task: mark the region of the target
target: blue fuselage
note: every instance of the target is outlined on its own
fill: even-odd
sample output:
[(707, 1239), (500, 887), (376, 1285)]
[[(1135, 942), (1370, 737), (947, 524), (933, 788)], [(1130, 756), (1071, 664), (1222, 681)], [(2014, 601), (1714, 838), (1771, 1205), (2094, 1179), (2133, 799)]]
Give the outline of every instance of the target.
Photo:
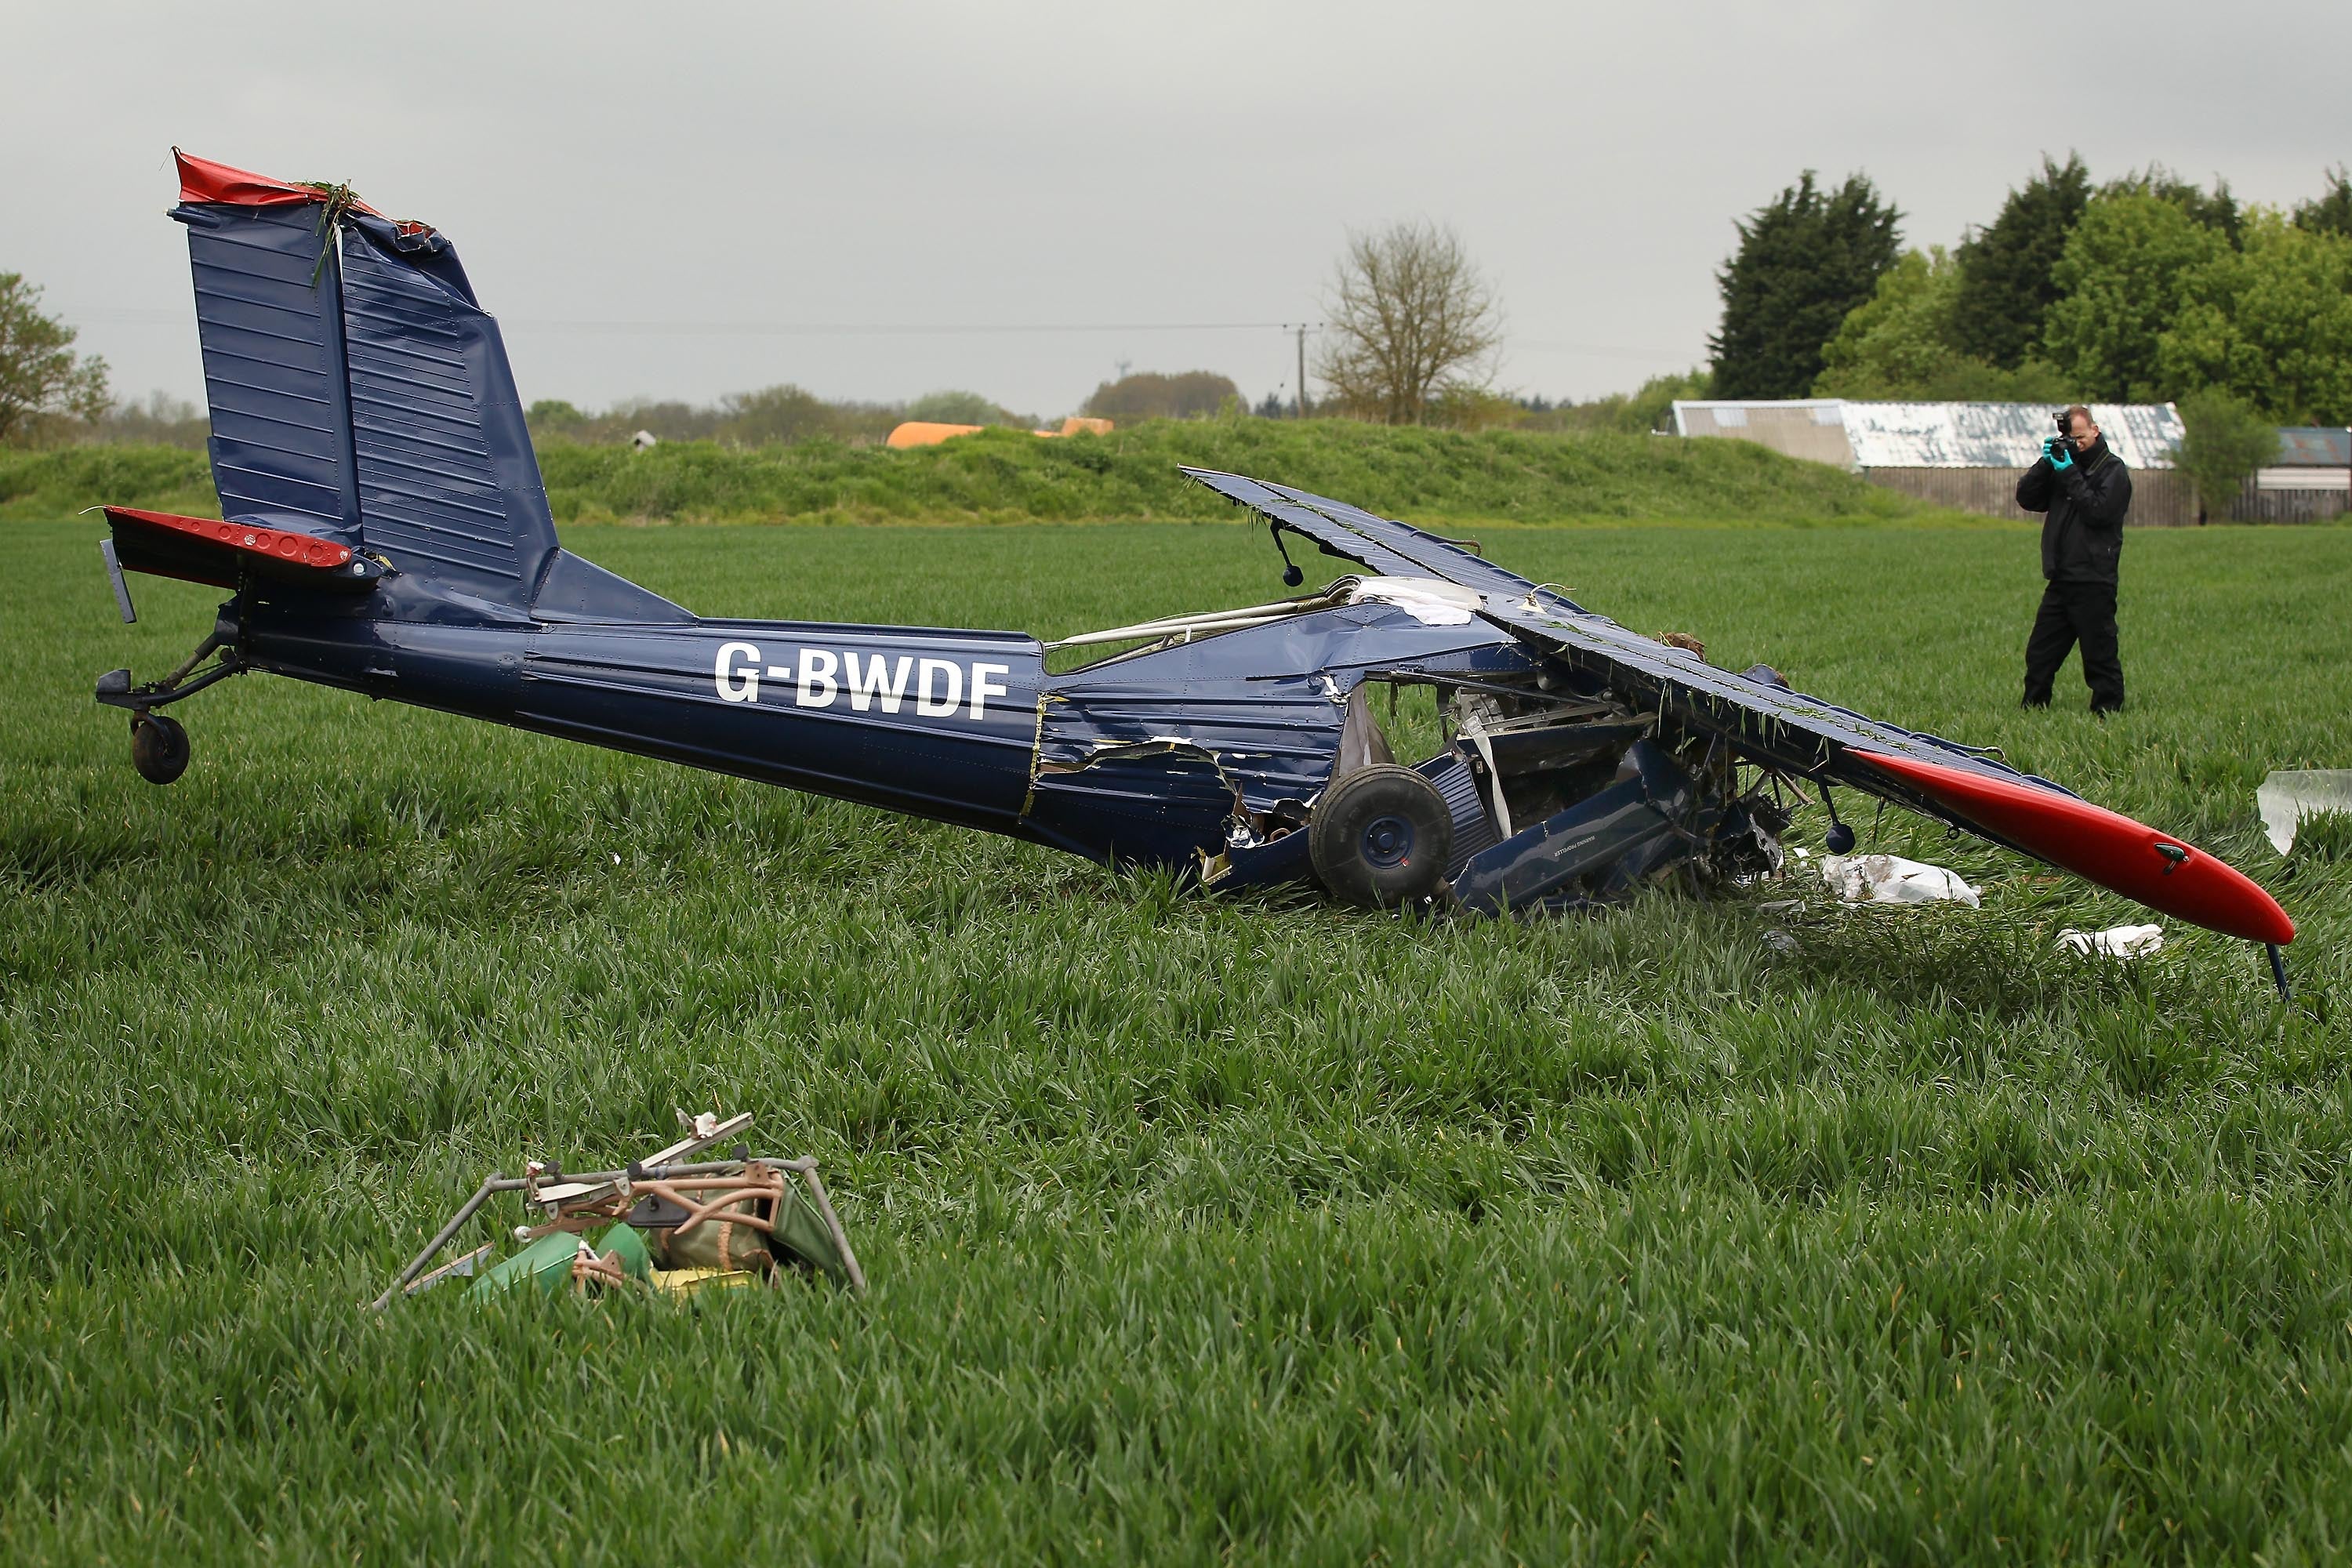
[(1012, 633), (813, 623), (698, 620), (645, 622), (445, 618), (312, 613), (299, 604), (259, 604), (247, 613), (243, 653), (253, 668), (1041, 843), (1106, 862), (1189, 865), (1222, 847), (1237, 826), (1289, 801), (1303, 808), (1329, 780), (1349, 693), (1371, 672), (1495, 674), (1526, 670), (1528, 657), (1485, 623), (1427, 626), (1392, 605), (1366, 604), (1313, 612), (1052, 675), (1037, 638)]

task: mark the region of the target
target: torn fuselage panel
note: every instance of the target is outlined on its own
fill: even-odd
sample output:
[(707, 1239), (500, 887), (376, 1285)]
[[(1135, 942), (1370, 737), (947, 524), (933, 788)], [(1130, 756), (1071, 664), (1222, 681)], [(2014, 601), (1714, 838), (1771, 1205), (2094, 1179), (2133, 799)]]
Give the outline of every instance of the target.
[(1347, 725), (1349, 697), (1371, 672), (1525, 680), (1538, 663), (1514, 640), (1482, 620), (1433, 613), (1433, 605), (1370, 598), (1127, 654), (1046, 680), (1024, 826), (1038, 836), (1111, 862), (1192, 867), (1236, 844), (1253, 845), (1300, 819), (1332, 777)]
[[(1700, 846), (1719, 813), (1685, 770), (1650, 740), (1637, 740), (1624, 750), (1613, 782), (1471, 858), (1454, 879), (1454, 894), (1464, 906), (1496, 914), (1567, 899), (1577, 902), (1620, 894), (1648, 875)], [(1601, 886), (1581, 886), (1597, 875)]]

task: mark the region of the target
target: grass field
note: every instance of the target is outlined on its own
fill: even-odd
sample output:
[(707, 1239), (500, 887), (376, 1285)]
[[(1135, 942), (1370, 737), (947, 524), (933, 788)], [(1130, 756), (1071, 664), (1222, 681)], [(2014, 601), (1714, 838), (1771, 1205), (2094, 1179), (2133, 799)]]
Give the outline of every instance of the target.
[[(824, 442), (740, 449), (705, 442), (666, 445), (647, 452), (551, 442), (539, 451), (551, 503), (559, 523), (621, 520), (663, 522), (946, 522), (1124, 520), (1227, 521), (1235, 516), (1229, 503), (1180, 477), (1179, 464), (1284, 476), (1289, 482), (1393, 514), (1448, 521), (1640, 520), (1885, 521), (1934, 515), (1919, 504), (1826, 465), (1791, 459), (1749, 442), (1665, 440), (1618, 434), (1465, 433), (1333, 421), (1240, 420), (1151, 421), (1108, 435), (1044, 441), (1024, 432), (994, 430), (908, 451)], [(59, 518), (106, 502), (211, 517), (216, 509), (204, 454), (173, 448), (97, 446), (0, 455), (0, 520)]]
[[(2296, 1010), (2278, 1006), (2255, 950), (2171, 923), (2165, 951), (2128, 968), (2058, 957), (2053, 931), (2141, 918), (2135, 907), (1908, 819), (1862, 823), (1865, 843), (1947, 863), (1989, 887), (1984, 910), (1843, 910), (1799, 885), (1705, 906), (1660, 896), (1600, 920), (1401, 922), (1288, 898), (1218, 901), (1030, 848), (265, 678), (235, 681), (188, 704), (196, 762), (172, 790), (141, 783), (90, 679), (115, 663), (158, 671), (202, 635), (216, 594), (142, 579), (142, 625), (117, 625), (87, 523), (0, 527), (0, 1556), (13, 1562), (713, 1561), (2335, 1561), (2352, 1550), (2352, 844), (2278, 858), (2254, 822), (2253, 785), (2269, 767), (2352, 765), (2352, 529), (2135, 533), (2122, 607), (2132, 708), (2097, 725), (2077, 684), (2046, 714), (2014, 709), (2018, 655), (2035, 591), (2032, 534), (2006, 527), (1501, 529), (1490, 552), (1640, 629), (1697, 632), (1720, 665), (1770, 659), (1807, 689), (1979, 743), (2223, 854), (2276, 891), (2298, 921)], [(862, 1300), (812, 1289), (672, 1306), (422, 1297), (379, 1319), (357, 1308), (486, 1170), (639, 1148), (682, 1106), (756, 1110), (764, 1145), (820, 1155), (874, 1285)], [(703, 612), (1071, 629), (1263, 596), (1279, 564), (1255, 529), (1115, 524), (981, 530), (575, 529), (583, 552)]]

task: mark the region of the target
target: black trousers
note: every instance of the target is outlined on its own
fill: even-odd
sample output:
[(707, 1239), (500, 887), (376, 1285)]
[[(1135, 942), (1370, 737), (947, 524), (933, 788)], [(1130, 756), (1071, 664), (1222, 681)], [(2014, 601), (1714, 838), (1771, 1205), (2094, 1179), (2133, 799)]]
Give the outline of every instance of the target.
[(2094, 711), (2115, 710), (2125, 705), (2125, 680), (2119, 658), (2116, 586), (2103, 584), (2048, 582), (2027, 643), (2023, 700), (2027, 706), (2045, 706), (2051, 700), (2053, 680), (2070, 651), (2080, 643), (2082, 668)]

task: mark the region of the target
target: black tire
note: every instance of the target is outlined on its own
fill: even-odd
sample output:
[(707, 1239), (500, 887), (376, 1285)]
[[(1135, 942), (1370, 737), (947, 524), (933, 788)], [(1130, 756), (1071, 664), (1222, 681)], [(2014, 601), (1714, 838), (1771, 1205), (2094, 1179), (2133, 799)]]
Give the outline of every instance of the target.
[(144, 779), (158, 785), (171, 784), (183, 775), (190, 762), (192, 747), (184, 728), (168, 716), (142, 712), (133, 717), (131, 730), (131, 752), (134, 767)]
[(1391, 908), (1433, 897), (1442, 884), (1451, 851), (1452, 824), (1447, 804), (1429, 780), (1409, 767), (1376, 763), (1353, 771), (1329, 788), (1316, 807), (1308, 826), (1310, 858), (1319, 878), (1337, 898), (1365, 908)]

